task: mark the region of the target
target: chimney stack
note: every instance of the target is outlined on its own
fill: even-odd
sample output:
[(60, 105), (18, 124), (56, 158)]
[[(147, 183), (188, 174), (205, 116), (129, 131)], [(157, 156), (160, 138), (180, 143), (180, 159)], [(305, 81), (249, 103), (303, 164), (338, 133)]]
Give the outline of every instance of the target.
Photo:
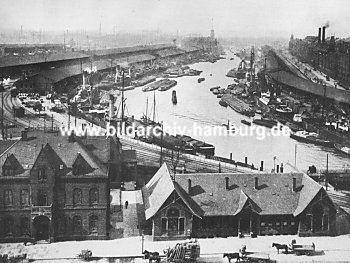
[(321, 40), (322, 30), (320, 26), (318, 29), (318, 43), (321, 43)]
[(191, 194), (191, 187), (192, 189), (191, 179), (188, 179), (188, 194)]
[(326, 26), (323, 26), (322, 29), (322, 41), (323, 45), (325, 42), (326, 36), (325, 38)]
[(292, 190), (293, 188), (293, 192), (296, 192), (296, 179), (297, 178), (293, 177), (293, 183), (292, 188), (293, 186)]
[(258, 181), (258, 177), (253, 178), (255, 179), (255, 183), (254, 188), (257, 189), (258, 189), (259, 184)]
[(225, 183), (226, 189), (227, 190), (229, 190), (229, 178), (227, 177), (225, 177), (225, 181), (226, 185)]
[(21, 131), (21, 139), (22, 141), (26, 141), (28, 138), (28, 131), (29, 130), (25, 129)]

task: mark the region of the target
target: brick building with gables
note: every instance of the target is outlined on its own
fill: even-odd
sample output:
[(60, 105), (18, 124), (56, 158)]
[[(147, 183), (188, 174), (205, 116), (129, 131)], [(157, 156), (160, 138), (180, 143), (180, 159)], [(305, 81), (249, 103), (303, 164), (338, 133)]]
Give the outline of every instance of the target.
[(3, 147), (0, 152), (0, 242), (36, 241), (41, 240), (55, 241), (70, 240), (99, 239), (108, 239), (110, 230), (109, 219), (110, 185), (116, 182), (121, 173), (121, 158), (122, 151), (119, 141), (110, 137), (96, 137), (80, 138), (72, 136), (64, 137), (56, 133), (38, 132), (40, 131), (30, 132), (24, 131), (21, 140), (13, 141), (0, 141)]
[(144, 199), (146, 223), (145, 230), (156, 240), (177, 239), (193, 237), (222, 237), (253, 234), (260, 235), (289, 234), (297, 234), (301, 236), (318, 235), (331, 235), (335, 233), (335, 222), (336, 208), (324, 189), (305, 174), (297, 173), (279, 174), (275, 173), (267, 174), (227, 174), (223, 173), (197, 174), (177, 174), (174, 181), (166, 165), (164, 164), (142, 190)]

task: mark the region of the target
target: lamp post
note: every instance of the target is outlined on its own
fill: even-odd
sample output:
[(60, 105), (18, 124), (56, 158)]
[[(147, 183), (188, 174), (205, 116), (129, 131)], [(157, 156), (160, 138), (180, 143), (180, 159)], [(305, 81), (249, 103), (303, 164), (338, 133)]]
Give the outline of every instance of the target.
[(273, 157), (274, 165), (273, 171), (275, 172), (275, 166), (276, 158), (278, 157), (275, 156)]

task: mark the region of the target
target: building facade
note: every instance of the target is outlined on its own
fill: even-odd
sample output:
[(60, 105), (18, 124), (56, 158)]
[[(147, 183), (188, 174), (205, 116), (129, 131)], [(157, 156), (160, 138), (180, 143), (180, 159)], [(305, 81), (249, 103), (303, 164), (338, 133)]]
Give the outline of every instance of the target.
[(9, 146), (0, 156), (0, 242), (36, 241), (41, 240), (54, 241), (96, 239), (107, 239), (109, 235), (109, 206), (110, 198), (109, 192), (111, 179), (117, 177), (118, 167), (119, 146), (117, 142), (111, 138), (99, 137), (88, 139), (83, 139), (70, 136), (70, 138), (42, 132), (28, 133), (24, 132), (22, 139)]
[(296, 39), (292, 36), (289, 43), (289, 51), (301, 61), (307, 63), (320, 70), (329, 76), (339, 81), (339, 83), (346, 87), (350, 87), (350, 43), (349, 39), (337, 39), (333, 36), (326, 38), (326, 28), (323, 29), (321, 34), (321, 29), (320, 27), (318, 36), (308, 36), (303, 39)]
[(296, 234), (301, 236), (320, 235), (331, 235), (335, 233), (335, 217), (336, 211), (332, 202), (323, 188), (306, 175), (302, 174), (214, 174), (177, 174), (175, 182), (164, 164), (155, 175), (146, 185), (143, 189), (146, 223), (145, 227), (155, 240), (178, 239), (194, 237), (200, 238), (211, 237), (223, 237), (243, 235), (259, 235)]

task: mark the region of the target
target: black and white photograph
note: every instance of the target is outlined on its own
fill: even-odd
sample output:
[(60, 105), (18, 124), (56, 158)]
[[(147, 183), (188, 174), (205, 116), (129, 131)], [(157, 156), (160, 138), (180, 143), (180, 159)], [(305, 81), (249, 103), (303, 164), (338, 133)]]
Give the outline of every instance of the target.
[(350, 2), (342, 0), (48, 0), (0, 0), (0, 263), (223, 263), (246, 262), (259, 263), (350, 262)]

